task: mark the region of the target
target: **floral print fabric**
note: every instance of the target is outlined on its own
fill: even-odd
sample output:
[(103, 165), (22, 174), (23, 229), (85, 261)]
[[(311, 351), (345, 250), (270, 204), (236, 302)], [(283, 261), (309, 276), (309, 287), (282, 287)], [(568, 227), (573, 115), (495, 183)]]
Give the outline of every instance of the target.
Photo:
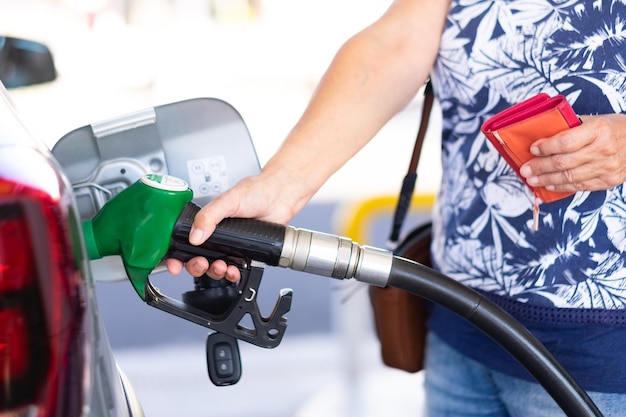
[(480, 126), (487, 118), (508, 107), (541, 92), (565, 95), (578, 114), (626, 113), (626, 0), (599, 1), (547, 0), (454, 0), (451, 5), (438, 59), (432, 74), (433, 85), (443, 113), (442, 151), (444, 178), (433, 214), (434, 233), (433, 254), (435, 263), (442, 272), (471, 287), (530, 305), (549, 307), (617, 310), (626, 308), (626, 190), (622, 185), (606, 191), (583, 192), (556, 202), (540, 205), (539, 231), (533, 231), (532, 222), (533, 195), (480, 132)]

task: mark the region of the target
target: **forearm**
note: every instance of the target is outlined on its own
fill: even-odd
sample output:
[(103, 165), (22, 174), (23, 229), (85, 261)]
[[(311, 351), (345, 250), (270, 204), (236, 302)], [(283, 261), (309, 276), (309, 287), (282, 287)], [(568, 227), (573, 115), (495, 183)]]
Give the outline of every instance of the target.
[[(369, 141), (388, 120), (409, 102), (426, 80), (436, 56), (447, 7), (426, 6), (414, 1), (403, 1), (396, 9), (392, 6), (384, 17), (346, 42), (338, 52), (319, 84), (301, 118), (290, 133), (277, 154), (267, 162), (261, 175), (289, 178), (289, 183), (282, 186), (293, 188), (292, 193), (296, 212), (304, 205), (329, 177)], [(405, 13), (415, 13), (411, 17)]]
[[(327, 179), (371, 139), (392, 116), (407, 104), (426, 80), (435, 59), (449, 6), (449, 0), (395, 0), (383, 17), (345, 43), (339, 51), (319, 84), (302, 116), (279, 150), (265, 165), (260, 174), (246, 178), (214, 199), (196, 214), (189, 239), (192, 244), (200, 244), (207, 239), (221, 220), (228, 217), (247, 217), (281, 223), (287, 222), (304, 206)], [(212, 262), (210, 270), (205, 259), (199, 257), (187, 263), (186, 269), (195, 276), (205, 273), (216, 279), (224, 277), (235, 282), (240, 277), (238, 269), (220, 261)], [(182, 265), (171, 259), (167, 267), (174, 273), (180, 272)]]

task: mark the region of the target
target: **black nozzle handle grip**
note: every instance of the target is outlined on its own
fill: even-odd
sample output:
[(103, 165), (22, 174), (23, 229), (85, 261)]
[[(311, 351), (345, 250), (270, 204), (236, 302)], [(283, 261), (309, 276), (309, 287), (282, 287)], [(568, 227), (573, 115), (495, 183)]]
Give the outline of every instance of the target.
[(207, 254), (220, 253), (224, 255), (256, 260), (272, 266), (278, 266), (285, 238), (286, 226), (261, 220), (238, 218), (228, 218), (223, 220), (217, 225), (216, 229), (206, 242), (198, 246), (191, 245), (188, 240), (190, 229), (196, 214), (201, 208), (192, 201), (185, 206), (176, 222), (172, 236), (173, 241), (172, 246), (193, 255), (203, 256)]

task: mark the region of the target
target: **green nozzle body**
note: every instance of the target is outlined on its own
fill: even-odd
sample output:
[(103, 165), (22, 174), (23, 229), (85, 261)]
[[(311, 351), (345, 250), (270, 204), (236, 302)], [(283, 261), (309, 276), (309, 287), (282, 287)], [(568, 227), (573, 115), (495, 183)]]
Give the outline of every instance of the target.
[(94, 218), (83, 222), (85, 240), (90, 260), (112, 255), (120, 255), (127, 274), (133, 286), (141, 298), (145, 301), (145, 286), (148, 276), (168, 251), (174, 226), (184, 206), (192, 200), (193, 194), (186, 182), (175, 177), (165, 175), (147, 174), (137, 182), (122, 191), (106, 203)]

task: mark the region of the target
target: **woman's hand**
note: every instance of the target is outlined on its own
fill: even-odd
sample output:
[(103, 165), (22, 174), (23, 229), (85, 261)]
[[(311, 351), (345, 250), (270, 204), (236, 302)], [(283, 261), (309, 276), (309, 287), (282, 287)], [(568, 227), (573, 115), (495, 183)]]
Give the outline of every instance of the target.
[(551, 137), (538, 140), (531, 145), (531, 153), (536, 157), (521, 166), (520, 173), (531, 186), (544, 186), (549, 190), (561, 192), (593, 191), (610, 189), (626, 181), (626, 114), (610, 114), (594, 116), (581, 116), (583, 123), (579, 126), (561, 132)]
[[(189, 241), (195, 245), (202, 244), (213, 232), (219, 222), (228, 217), (255, 218), (276, 223), (286, 224), (295, 214), (299, 207), (294, 207), (291, 201), (281, 200), (281, 196), (289, 193), (287, 186), (283, 186), (272, 178), (263, 180), (260, 175), (243, 179), (241, 182), (217, 197), (199, 211), (196, 215), (190, 232)], [(214, 279), (225, 278), (230, 281), (235, 282), (240, 279), (240, 272), (236, 266), (228, 265), (223, 260), (217, 260), (209, 264), (208, 260), (203, 257), (195, 257), (184, 264), (179, 260), (171, 258), (166, 260), (166, 265), (169, 272), (174, 275), (179, 274), (185, 268), (190, 275), (197, 277), (205, 274)]]

